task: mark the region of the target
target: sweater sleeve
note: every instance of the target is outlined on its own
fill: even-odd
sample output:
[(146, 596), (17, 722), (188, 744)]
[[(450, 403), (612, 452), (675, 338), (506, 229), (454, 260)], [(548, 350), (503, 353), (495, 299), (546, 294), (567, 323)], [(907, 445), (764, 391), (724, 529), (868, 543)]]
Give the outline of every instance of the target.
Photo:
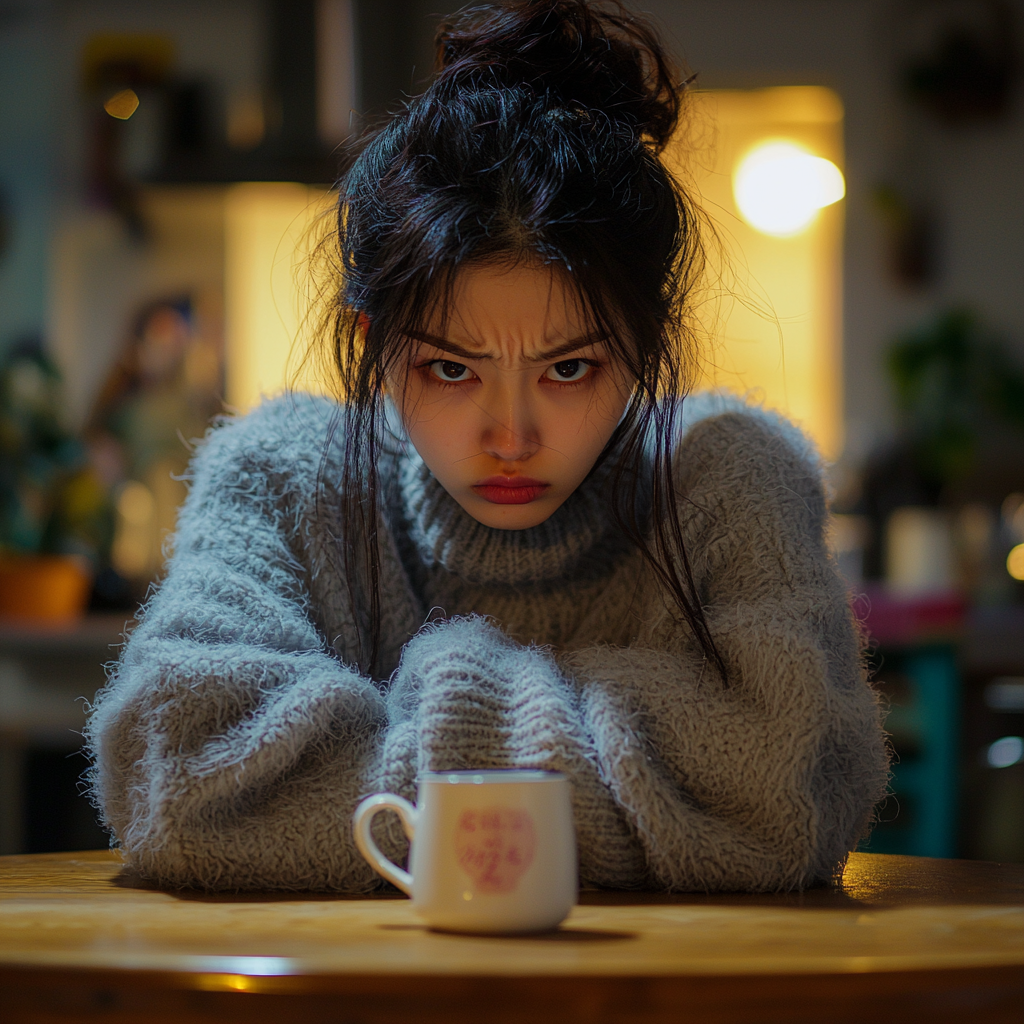
[(709, 627), (729, 674), (724, 684), (660, 594), (650, 594), (641, 641), (628, 648), (590, 647), (565, 656), (562, 666), (574, 681), (601, 772), (636, 830), (656, 884), (670, 889), (769, 890), (797, 888), (832, 878), (868, 827), (874, 805), (885, 793), (888, 763), (878, 702), (862, 667), (859, 637), (843, 583), (827, 551), (824, 537), (826, 504), (818, 467), (798, 432), (760, 413), (717, 415), (693, 428), (676, 456), (685, 543)]
[(358, 797), (378, 787), (386, 709), (376, 685), (330, 651), (308, 613), (309, 571), (296, 553), (302, 537), (304, 474), (315, 479), (320, 450), (315, 438), (300, 438), (289, 448), (280, 425), (268, 421), (289, 415), (279, 406), (213, 430), (194, 458), (191, 493), (180, 515), (174, 553), (166, 577), (150, 601), (90, 715), (86, 737), (93, 756), (92, 794), (131, 868), (160, 884), (219, 888), (371, 888), (377, 880), (352, 843), (350, 816)]

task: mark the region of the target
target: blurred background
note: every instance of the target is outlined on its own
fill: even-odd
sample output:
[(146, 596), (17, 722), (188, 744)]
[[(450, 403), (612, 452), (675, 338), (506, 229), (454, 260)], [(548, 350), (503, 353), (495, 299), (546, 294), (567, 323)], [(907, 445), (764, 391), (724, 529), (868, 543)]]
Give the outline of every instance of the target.
[[(698, 76), (685, 126), (666, 158), (697, 194), (718, 235), (708, 285), (697, 312), (709, 336), (703, 383), (736, 390), (787, 412), (813, 435), (830, 464), (833, 546), (869, 635), (871, 670), (888, 703), (895, 762), (892, 789), (867, 850), (1024, 862), (1024, 0), (650, 0), (633, 5), (652, 14), (678, 58)], [(161, 572), (192, 444), (217, 413), (243, 411), (291, 381), (318, 388), (302, 362), (313, 290), (304, 262), (328, 226), (339, 146), (430, 81), (435, 27), (455, 6), (417, 0), (0, 0), (0, 853), (85, 849), (107, 844), (80, 787), (82, 719), (138, 603)]]

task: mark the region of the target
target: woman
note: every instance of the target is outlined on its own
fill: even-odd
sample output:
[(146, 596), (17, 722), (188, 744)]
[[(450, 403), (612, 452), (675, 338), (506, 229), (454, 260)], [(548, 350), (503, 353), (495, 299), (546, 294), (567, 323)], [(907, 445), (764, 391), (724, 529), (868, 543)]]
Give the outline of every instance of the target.
[[(368, 890), (378, 883), (351, 841), (350, 813), (362, 795), (382, 789), (413, 796), (418, 771), (525, 766), (563, 771), (572, 780), (583, 882), (608, 886), (714, 890), (799, 888), (836, 876), (884, 791), (887, 765), (877, 703), (865, 680), (853, 618), (823, 537), (826, 509), (819, 466), (802, 434), (775, 416), (718, 398), (679, 399), (695, 355), (686, 306), (701, 269), (697, 221), (685, 194), (658, 158), (677, 125), (681, 92), (655, 34), (639, 19), (577, 0), (535, 0), (474, 9), (442, 31), (436, 82), (368, 140), (341, 183), (336, 246), (344, 271), (329, 332), (344, 404), (295, 395), (267, 403), (246, 418), (221, 422), (198, 450), (167, 576), (145, 610), (89, 720), (94, 795), (130, 866), (162, 885)], [(405, 842), (395, 822), (380, 846), (400, 860)]]

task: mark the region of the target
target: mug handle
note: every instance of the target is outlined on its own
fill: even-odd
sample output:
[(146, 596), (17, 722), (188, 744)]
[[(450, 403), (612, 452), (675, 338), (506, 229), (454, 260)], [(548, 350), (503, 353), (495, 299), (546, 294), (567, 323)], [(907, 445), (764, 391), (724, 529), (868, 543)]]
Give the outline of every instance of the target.
[(377, 813), (386, 809), (394, 810), (400, 817), (403, 829), (408, 839), (413, 842), (418, 813), (416, 807), (399, 795), (388, 793), (370, 795), (360, 803), (354, 812), (353, 825), (355, 842), (360, 852), (373, 868), (386, 879), (411, 897), (413, 881), (412, 875), (389, 860), (381, 853), (371, 834), (372, 820)]

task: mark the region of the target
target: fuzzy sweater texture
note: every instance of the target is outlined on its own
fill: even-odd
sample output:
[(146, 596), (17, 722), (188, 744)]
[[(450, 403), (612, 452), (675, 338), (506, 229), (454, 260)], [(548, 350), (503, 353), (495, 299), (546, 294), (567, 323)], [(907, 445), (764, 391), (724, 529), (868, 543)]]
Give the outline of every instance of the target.
[[(214, 428), (198, 449), (166, 577), (144, 610), (88, 720), (93, 795), (129, 866), (158, 884), (216, 889), (315, 889), (363, 892), (382, 884), (354, 847), (350, 817), (359, 799), (378, 790), (414, 797), (419, 771), (525, 766), (560, 771), (571, 779), (583, 883), (674, 890), (781, 890), (830, 880), (867, 827), (887, 782), (887, 759), (878, 703), (865, 678), (856, 623), (824, 537), (826, 502), (817, 458), (800, 432), (776, 416), (715, 395), (689, 397), (673, 459), (688, 557), (709, 626), (730, 673), (724, 686), (641, 557), (618, 534), (609, 514), (606, 473), (597, 469), (550, 519), (529, 531), (497, 531), (475, 521), (442, 489), (407, 442), (382, 462), (386, 499), (381, 515), (382, 655), (375, 679), (358, 659), (368, 647), (368, 578), (343, 579), (339, 561), (341, 440), (320, 463), (335, 406), (324, 399), (292, 394)], [(400, 863), (408, 850), (397, 820), (382, 814), (375, 823), (383, 851)]]

